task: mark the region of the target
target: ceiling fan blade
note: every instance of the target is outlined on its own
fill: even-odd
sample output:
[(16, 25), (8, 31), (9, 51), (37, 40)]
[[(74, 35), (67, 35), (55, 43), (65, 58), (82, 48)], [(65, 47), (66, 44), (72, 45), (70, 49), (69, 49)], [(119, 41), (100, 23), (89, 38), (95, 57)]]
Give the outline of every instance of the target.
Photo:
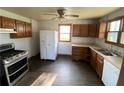
[(66, 17), (79, 17), (79, 15), (63, 15)]
[(49, 20), (54, 20), (58, 18), (59, 17), (55, 17)]
[(57, 16), (59, 15), (55, 14), (45, 13), (40, 15), (50, 15)]

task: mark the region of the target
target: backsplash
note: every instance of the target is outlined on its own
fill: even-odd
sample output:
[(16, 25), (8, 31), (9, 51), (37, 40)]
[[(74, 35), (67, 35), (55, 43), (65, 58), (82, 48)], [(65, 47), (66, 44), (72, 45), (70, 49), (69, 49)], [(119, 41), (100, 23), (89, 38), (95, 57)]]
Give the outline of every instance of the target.
[(72, 37), (71, 39), (71, 43), (95, 43), (95, 38), (87, 37)]
[(106, 42), (102, 39), (96, 39), (96, 44), (100, 46), (109, 50), (111, 50), (112, 47), (112, 51), (113, 51), (117, 52), (118, 55), (123, 56), (124, 56), (124, 48), (123, 48), (109, 44), (105, 43)]

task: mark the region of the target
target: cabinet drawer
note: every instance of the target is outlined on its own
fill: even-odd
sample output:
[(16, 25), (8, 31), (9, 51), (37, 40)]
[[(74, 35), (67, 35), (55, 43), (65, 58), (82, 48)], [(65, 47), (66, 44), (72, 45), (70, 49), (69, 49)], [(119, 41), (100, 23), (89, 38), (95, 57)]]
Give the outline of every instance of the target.
[(88, 52), (88, 48), (80, 47), (72, 47), (72, 51), (73, 53), (77, 52), (82, 53), (87, 53)]

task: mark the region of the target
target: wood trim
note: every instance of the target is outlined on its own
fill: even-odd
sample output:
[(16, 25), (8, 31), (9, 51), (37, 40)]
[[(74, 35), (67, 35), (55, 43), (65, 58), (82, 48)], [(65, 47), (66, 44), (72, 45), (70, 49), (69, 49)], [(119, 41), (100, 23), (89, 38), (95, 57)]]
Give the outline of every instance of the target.
[[(59, 25), (58, 30), (58, 34), (59, 42), (71, 42), (72, 29), (72, 24), (59, 24), (58, 27)], [(61, 25), (66, 26), (70, 26), (70, 37), (69, 41), (61, 41), (60, 38), (60, 28), (59, 28)]]

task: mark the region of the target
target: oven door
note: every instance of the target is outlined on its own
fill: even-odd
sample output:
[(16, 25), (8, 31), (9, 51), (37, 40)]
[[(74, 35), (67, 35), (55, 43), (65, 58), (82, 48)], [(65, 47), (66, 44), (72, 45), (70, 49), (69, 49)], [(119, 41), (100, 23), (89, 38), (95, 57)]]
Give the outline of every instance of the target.
[(28, 61), (27, 57), (26, 57), (22, 58), (23, 59), (16, 61), (18, 62), (13, 62), (14, 64), (5, 65), (6, 76), (7, 76), (8, 81), (9, 85), (14, 85), (23, 75), (27, 72), (29, 67), (28, 66)]

